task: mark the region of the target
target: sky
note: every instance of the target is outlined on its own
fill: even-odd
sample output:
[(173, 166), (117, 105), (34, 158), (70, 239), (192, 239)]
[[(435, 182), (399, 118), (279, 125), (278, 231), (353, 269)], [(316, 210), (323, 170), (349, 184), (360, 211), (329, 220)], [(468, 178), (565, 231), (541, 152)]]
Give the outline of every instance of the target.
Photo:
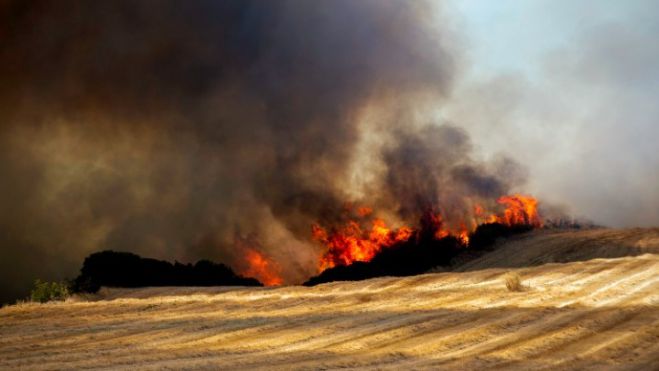
[(652, 22), (647, 13), (652, 4), (646, 1), (637, 1), (622, 2), (613, 0), (595, 1), (534, 0), (530, 1), (506, 0), (495, 2), (486, 2), (474, 0), (465, 0), (452, 3), (456, 12), (462, 15), (464, 29), (469, 45), (469, 51), (473, 59), (478, 61), (474, 67), (482, 75), (506, 72), (522, 72), (528, 75), (542, 74), (542, 59), (551, 51), (572, 45), (580, 34), (593, 27), (608, 23), (619, 23), (631, 25), (640, 21)]
[(452, 10), (459, 14), (468, 69), (444, 115), (469, 127), (474, 141), (488, 154), (504, 151), (516, 153), (531, 172), (527, 189), (546, 201), (565, 205), (574, 214), (604, 225), (616, 227), (653, 226), (659, 223), (659, 111), (657, 103), (659, 96), (659, 48), (655, 40), (659, 32), (658, 5), (651, 1), (490, 1), (454, 1)]
[(397, 1), (393, 0), (165, 1), (82, 2), (75, 0), (16, 1), (0, 2), (0, 226), (0, 302), (21, 297), (34, 279), (73, 279), (86, 255), (105, 249), (128, 251), (154, 258), (186, 262), (207, 259), (224, 262), (239, 272), (249, 270), (246, 251), (257, 251), (270, 261), (286, 283), (300, 283), (315, 273), (324, 247), (310, 239), (312, 223), (332, 226), (345, 222), (347, 204), (366, 205), (394, 227), (417, 223), (425, 209), (440, 210), (449, 226), (473, 217), (474, 202), (495, 209), (497, 196), (517, 192), (538, 196), (544, 211), (612, 227), (659, 226), (659, 42), (659, 4), (655, 1)]

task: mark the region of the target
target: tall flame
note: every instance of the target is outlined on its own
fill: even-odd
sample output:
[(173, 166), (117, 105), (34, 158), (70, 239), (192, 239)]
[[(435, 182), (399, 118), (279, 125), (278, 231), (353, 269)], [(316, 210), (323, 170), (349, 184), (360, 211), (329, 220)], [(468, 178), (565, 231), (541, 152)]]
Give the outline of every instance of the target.
[(327, 252), (321, 259), (319, 266), (320, 271), (338, 265), (348, 265), (355, 261), (369, 261), (384, 247), (390, 246), (397, 242), (409, 239), (412, 234), (412, 230), (407, 227), (402, 227), (395, 230), (390, 229), (382, 219), (373, 219), (370, 230), (363, 230), (358, 222), (353, 220), (349, 221), (342, 227), (329, 233), (326, 229), (317, 224), (312, 224), (312, 235), (313, 239), (320, 242), (328, 248)]
[(503, 218), (499, 220), (502, 224), (511, 225), (528, 225), (536, 227), (541, 227), (542, 223), (537, 210), (538, 202), (534, 197), (516, 194), (514, 195), (500, 197), (497, 201), (498, 203), (506, 206)]
[(277, 265), (259, 252), (253, 249), (247, 249), (244, 257), (247, 264), (247, 267), (240, 273), (247, 277), (254, 277), (267, 286), (272, 286), (281, 285), (283, 281), (279, 274), (279, 269)]

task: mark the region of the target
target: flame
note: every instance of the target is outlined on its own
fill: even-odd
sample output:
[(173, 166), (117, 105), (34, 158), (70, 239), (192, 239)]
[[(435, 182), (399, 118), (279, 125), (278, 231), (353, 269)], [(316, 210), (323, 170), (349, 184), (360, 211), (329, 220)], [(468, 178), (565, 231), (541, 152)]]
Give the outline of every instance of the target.
[(373, 210), (371, 208), (364, 206), (357, 208), (357, 214), (361, 217), (365, 217), (371, 214), (372, 214)]
[[(403, 226), (393, 230), (389, 228), (384, 220), (376, 218), (370, 221), (370, 228), (363, 228), (367, 223), (363, 219), (371, 216), (373, 212), (371, 208), (363, 206), (356, 209), (357, 220), (350, 220), (338, 228), (327, 229), (317, 224), (312, 224), (312, 238), (326, 247), (326, 252), (321, 256), (318, 267), (320, 271), (340, 265), (349, 265), (356, 261), (369, 261), (383, 249), (412, 238), (418, 230), (407, 226)], [(542, 223), (537, 209), (538, 201), (530, 196), (518, 194), (503, 196), (497, 199), (497, 204), (503, 206), (503, 210), (497, 213), (487, 213), (485, 208), (478, 204), (474, 205), (472, 218), (467, 219), (468, 223), (462, 220), (449, 225), (460, 227), (449, 228), (442, 215), (431, 209), (425, 212), (421, 219), (422, 230), (431, 231), (434, 239), (441, 239), (450, 236), (457, 238), (466, 248), (469, 244), (470, 234), (475, 230), (478, 224), (499, 223), (509, 226), (522, 225), (536, 227), (541, 227)]]
[(542, 224), (537, 209), (538, 202), (534, 197), (517, 194), (515, 195), (500, 197), (497, 201), (498, 203), (506, 206), (504, 217), (505, 224), (510, 225), (530, 225), (536, 227), (540, 227)]
[(247, 249), (244, 257), (248, 267), (242, 271), (241, 274), (247, 277), (254, 277), (267, 286), (272, 286), (281, 285), (283, 281), (279, 274), (279, 270), (277, 264), (271, 261), (259, 252), (253, 249)]
[(413, 231), (412, 228), (405, 226), (401, 226), (395, 233), (395, 237), (394, 237), (396, 241), (405, 241), (409, 239), (412, 235)]
[(469, 231), (464, 223), (461, 223), (460, 228), (457, 233), (456, 236), (461, 242), (464, 246), (468, 246), (469, 242), (469, 237), (470, 231)]
[(497, 201), (498, 204), (505, 206), (505, 209), (502, 215), (491, 214), (485, 218), (484, 223), (499, 223), (510, 226), (519, 225), (526, 225), (534, 227), (542, 227), (542, 222), (537, 209), (538, 203), (537, 199), (532, 196), (517, 194), (500, 197)]
[(339, 265), (348, 265), (356, 261), (370, 261), (382, 248), (390, 246), (397, 242), (409, 239), (412, 234), (412, 229), (407, 227), (402, 227), (396, 230), (390, 229), (383, 220), (377, 218), (372, 220), (370, 230), (363, 230), (359, 223), (353, 220), (349, 221), (338, 230), (328, 233), (326, 229), (317, 224), (312, 224), (312, 235), (313, 239), (320, 242), (328, 248), (327, 253), (322, 256), (319, 265), (320, 271)]

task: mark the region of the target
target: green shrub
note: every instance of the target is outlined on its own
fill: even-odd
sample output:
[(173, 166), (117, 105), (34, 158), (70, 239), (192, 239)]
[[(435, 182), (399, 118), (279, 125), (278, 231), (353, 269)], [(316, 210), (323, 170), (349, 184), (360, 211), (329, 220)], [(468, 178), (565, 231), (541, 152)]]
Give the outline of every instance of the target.
[(31, 301), (36, 302), (44, 303), (49, 301), (58, 300), (64, 300), (70, 295), (69, 286), (66, 282), (45, 282), (37, 279), (31, 292)]

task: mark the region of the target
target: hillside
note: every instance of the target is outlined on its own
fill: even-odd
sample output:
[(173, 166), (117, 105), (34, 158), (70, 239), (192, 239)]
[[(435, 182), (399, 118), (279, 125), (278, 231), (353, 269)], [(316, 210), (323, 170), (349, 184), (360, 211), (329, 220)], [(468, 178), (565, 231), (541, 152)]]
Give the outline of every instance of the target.
[[(659, 229), (633, 229), (533, 233), (504, 244), (496, 250), (457, 268), (465, 272), (435, 273), (403, 278), (380, 278), (357, 282), (337, 282), (314, 287), (248, 288), (176, 288), (104, 289), (96, 301), (17, 305), (0, 309), (0, 369), (115, 367), (128, 369), (145, 368), (302, 369), (339, 368), (416, 369), (598, 369), (609, 368), (648, 370), (659, 365), (659, 254)], [(529, 288), (523, 292), (509, 292), (504, 285), (503, 275), (514, 269)]]
[(584, 261), (597, 258), (614, 258), (647, 254), (659, 254), (659, 228), (607, 229), (600, 228), (581, 230), (540, 230), (512, 238), (496, 246), (496, 251), (456, 267), (452, 271), (459, 271), (476, 270), (499, 267), (519, 267), (534, 266), (553, 262), (562, 263), (577, 261)]

